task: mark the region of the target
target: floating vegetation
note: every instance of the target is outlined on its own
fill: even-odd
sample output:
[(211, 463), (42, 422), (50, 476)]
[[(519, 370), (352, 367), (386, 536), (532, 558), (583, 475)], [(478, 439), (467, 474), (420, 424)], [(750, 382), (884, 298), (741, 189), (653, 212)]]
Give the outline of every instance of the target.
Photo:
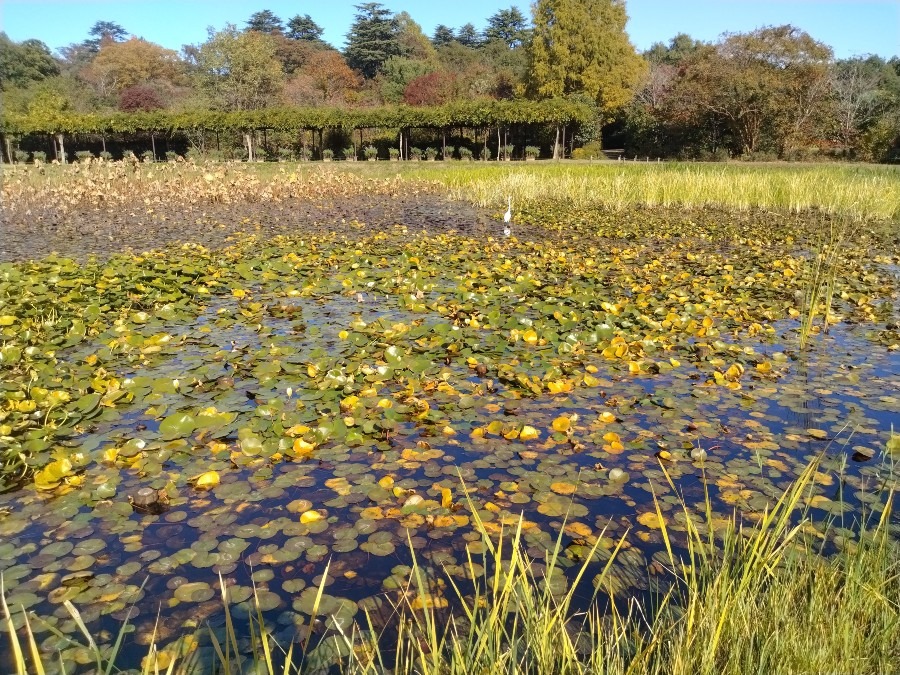
[[(613, 598), (653, 590), (647, 569), (661, 570), (669, 550), (688, 552), (692, 537), (725, 529), (736, 511), (744, 523), (761, 522), (813, 458), (819, 462), (796, 506), (807, 514), (806, 533), (840, 549), (861, 519), (888, 512), (883, 493), (896, 485), (900, 358), (897, 303), (900, 254), (888, 227), (861, 225), (832, 254), (826, 303), (828, 334), (810, 323), (806, 349), (800, 349), (806, 262), (824, 216), (646, 210), (620, 212), (531, 205), (515, 215), (514, 237), (477, 235), (422, 221), (373, 226), (358, 220), (351, 229), (308, 228), (296, 233), (238, 237), (222, 248), (193, 244), (79, 260), (60, 255), (0, 265), (0, 565), (9, 605), (53, 617), (51, 628), (39, 628), (39, 649), (79, 664), (84, 653), (61, 637), (75, 635), (81, 620), (109, 650), (125, 615), (138, 646), (168, 646), (203, 621), (219, 622), (223, 591), (234, 612), (277, 623), (279, 635), (300, 642), (336, 638), (367, 616), (383, 618), (419, 563), (442, 569), (447, 577), (409, 598), (413, 610), (445, 608), (454, 602), (451, 585), (472, 583), (471, 557), (486, 552), (486, 539), (518, 527), (523, 552), (542, 565), (558, 540), (556, 571), (542, 582), (557, 595), (566, 594), (581, 563), (593, 579), (618, 552), (594, 587)], [(273, 185), (319, 185), (342, 200), (341, 180), (279, 176)], [(364, 191), (374, 183), (348, 178), (349, 189)], [(897, 518), (885, 515), (885, 532), (897, 533)], [(81, 618), (57, 610), (69, 602)]]

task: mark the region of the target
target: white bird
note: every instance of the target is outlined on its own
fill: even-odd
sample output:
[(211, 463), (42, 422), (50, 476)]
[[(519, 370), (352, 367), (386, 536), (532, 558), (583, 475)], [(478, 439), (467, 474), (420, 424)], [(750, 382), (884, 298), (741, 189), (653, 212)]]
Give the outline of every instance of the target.
[(512, 216), (511, 207), (511, 196), (508, 196), (508, 208), (504, 215), (504, 221), (505, 225), (504, 230), (504, 236), (511, 236), (511, 229), (510, 224)]

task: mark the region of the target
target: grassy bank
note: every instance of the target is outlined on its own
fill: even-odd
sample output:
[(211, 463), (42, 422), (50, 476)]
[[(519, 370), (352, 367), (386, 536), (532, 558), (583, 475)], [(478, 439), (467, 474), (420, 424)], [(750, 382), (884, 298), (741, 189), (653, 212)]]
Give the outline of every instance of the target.
[[(900, 664), (900, 550), (890, 534), (890, 498), (880, 517), (854, 541), (844, 540), (837, 555), (821, 557), (820, 543), (802, 510), (816, 473), (812, 464), (753, 527), (713, 517), (710, 503), (683, 507), (687, 526), (686, 539), (676, 542), (659, 507), (656, 513), (668, 564), (653, 563), (645, 572), (660, 588), (644, 604), (617, 591), (614, 571), (617, 560), (630, 548), (625, 535), (604, 552), (600, 537), (586, 543), (571, 584), (562, 583), (563, 569), (572, 565), (562, 534), (541, 564), (524, 553), (522, 521), (499, 536), (491, 536), (473, 509), (475, 527), (482, 537), (483, 556), (470, 556), (467, 564), (472, 590), (414, 559), (406, 587), (388, 597), (390, 624), (342, 626), (337, 620), (329, 637), (289, 645), (277, 643), (257, 607), (246, 626), (229, 609), (227, 593), (222, 593), (226, 618), (224, 631), (202, 630), (160, 650), (153, 644), (143, 662), (144, 673), (167, 672), (279, 673), (322, 672), (334, 665), (346, 673), (632, 673), (747, 673), (894, 672)], [(9, 645), (19, 673), (59, 671), (55, 662), (41, 659), (31, 627), (42, 619), (31, 615)], [(101, 672), (112, 672), (121, 639), (103, 653), (80, 623), (86, 652)], [(330, 622), (320, 587), (308, 626)], [(4, 617), (8, 631), (18, 610), (4, 605)], [(594, 597), (587, 610), (576, 610), (576, 597)], [(606, 597), (617, 601), (603, 614), (599, 608)], [(443, 579), (452, 610), (444, 609)]]

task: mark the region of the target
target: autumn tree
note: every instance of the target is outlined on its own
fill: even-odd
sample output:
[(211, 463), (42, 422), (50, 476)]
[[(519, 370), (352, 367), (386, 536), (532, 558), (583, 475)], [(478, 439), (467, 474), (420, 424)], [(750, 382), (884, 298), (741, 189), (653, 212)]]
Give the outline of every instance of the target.
[(402, 55), (402, 50), (398, 40), (398, 22), (392, 13), (378, 2), (356, 5), (357, 14), (348, 34), (345, 56), (351, 68), (358, 70), (365, 77), (370, 79), (375, 77), (389, 58)]
[(584, 93), (597, 101), (603, 111), (610, 112), (624, 106), (629, 100), (645, 69), (645, 63), (636, 53), (625, 32), (627, 18), (624, 0), (539, 0), (533, 7), (533, 35), (528, 47), (529, 63), (529, 92), (532, 96), (542, 98)]
[(410, 81), (403, 93), (403, 102), (416, 106), (442, 105), (451, 101), (459, 96), (457, 75), (444, 71), (438, 71), (419, 76)]
[(210, 28), (208, 41), (201, 45), (197, 57), (197, 68), (200, 85), (207, 95), (212, 106), (232, 110), (246, 110), (263, 108), (277, 99), (283, 85), (283, 70), (277, 58), (274, 37), (254, 31), (241, 32), (233, 25), (229, 25), (218, 33)]
[(289, 102), (299, 105), (337, 105), (347, 103), (359, 85), (359, 76), (351, 69), (342, 55), (334, 50), (319, 49), (313, 52), (306, 63), (286, 85), (285, 96)]
[(148, 111), (166, 108), (165, 103), (157, 90), (153, 87), (147, 85), (139, 84), (140, 85), (131, 86), (122, 90), (119, 96), (118, 109), (125, 112)]
[(281, 19), (270, 10), (266, 9), (253, 13), (247, 21), (246, 31), (254, 31), (267, 34), (280, 34), (284, 32), (284, 27)]
[(94, 85), (101, 94), (117, 94), (124, 90), (141, 84), (146, 85), (153, 82), (173, 84), (184, 72), (177, 52), (140, 38), (133, 37), (125, 42), (107, 42), (101, 48), (99, 53), (83, 72), (83, 77)]

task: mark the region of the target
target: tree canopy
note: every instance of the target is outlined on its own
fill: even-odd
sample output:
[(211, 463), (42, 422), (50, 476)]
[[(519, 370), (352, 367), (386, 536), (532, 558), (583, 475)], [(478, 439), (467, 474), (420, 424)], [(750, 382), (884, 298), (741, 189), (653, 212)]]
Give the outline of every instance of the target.
[(645, 62), (638, 56), (625, 31), (627, 17), (623, 0), (539, 0), (534, 7), (534, 27), (529, 49), (529, 90), (533, 95), (547, 97), (584, 93), (596, 100), (603, 110), (611, 112), (628, 103), (645, 69)]
[(358, 71), (365, 77), (370, 79), (375, 77), (389, 58), (402, 55), (402, 50), (398, 39), (399, 27), (396, 17), (380, 3), (371, 2), (356, 5), (357, 13), (347, 36), (347, 45), (344, 53), (350, 66)]

